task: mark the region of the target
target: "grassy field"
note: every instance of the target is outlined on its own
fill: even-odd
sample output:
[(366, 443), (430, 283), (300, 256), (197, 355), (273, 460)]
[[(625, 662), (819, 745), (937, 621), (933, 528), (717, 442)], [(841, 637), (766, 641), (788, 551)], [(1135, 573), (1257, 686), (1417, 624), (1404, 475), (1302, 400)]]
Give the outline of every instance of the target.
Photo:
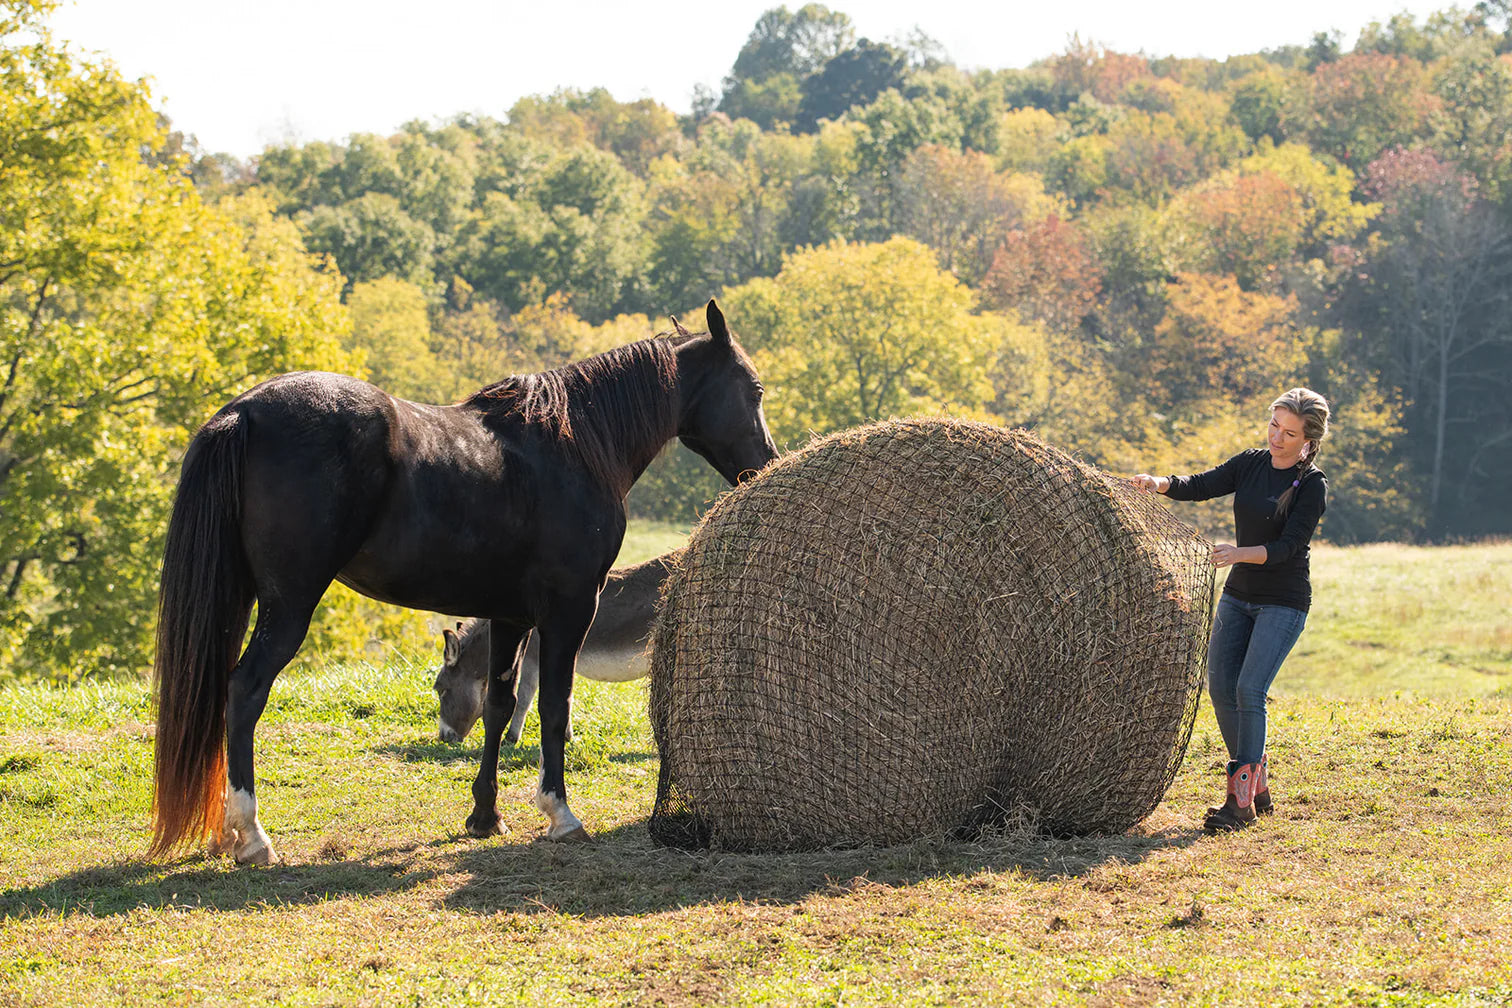
[[(597, 836), (571, 847), (539, 841), (542, 820), (530, 805), (537, 755), (533, 730), (502, 759), (501, 808), (513, 833), (481, 842), (461, 833), (478, 749), (435, 742), (427, 655), (377, 668), (297, 666), (280, 678), (258, 733), (262, 817), (286, 863), (247, 870), (196, 855), (163, 865), (139, 859), (147, 838), (152, 714), (144, 688), (128, 684), (0, 689), (0, 1005), (252, 1004), (313, 1005), (643, 1004), (1492, 1005), (1512, 1002), (1512, 665), (1512, 543), (1435, 549), (1383, 546), (1316, 551), (1317, 608), (1272, 697), (1272, 755), (1278, 815), (1239, 835), (1210, 838), (1194, 828), (1206, 803), (1220, 797), (1222, 752), (1205, 702), (1181, 773), (1157, 812), (1128, 835), (1057, 841), (1010, 829), (966, 845), (927, 837), (905, 847), (796, 856), (692, 855), (655, 848), (643, 827), (654, 797), (657, 760), (645, 718), (644, 684), (579, 683), (569, 767), (573, 806)], [(640, 559), (677, 544), (676, 529), (634, 538), (622, 560)]]

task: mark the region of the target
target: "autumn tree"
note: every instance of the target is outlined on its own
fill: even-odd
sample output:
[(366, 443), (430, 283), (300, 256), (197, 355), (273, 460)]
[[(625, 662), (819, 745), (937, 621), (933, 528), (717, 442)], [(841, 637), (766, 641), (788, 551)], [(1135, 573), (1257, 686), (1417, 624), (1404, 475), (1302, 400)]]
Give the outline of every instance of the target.
[(728, 316), (739, 321), (743, 343), (753, 352), (767, 391), (766, 412), (780, 443), (793, 443), (809, 431), (826, 432), (889, 416), (922, 412), (980, 410), (991, 395), (985, 368), (993, 344), (991, 324), (972, 314), (974, 297), (970, 290), (937, 266), (933, 251), (915, 241), (899, 237), (876, 245), (833, 245), (790, 254), (776, 278), (754, 280), (725, 294)]
[(624, 166), (636, 175), (644, 177), (653, 160), (676, 152), (684, 142), (675, 113), (653, 100), (641, 99), (626, 103), (618, 102), (603, 87), (589, 90), (561, 89), (548, 97), (528, 96), (520, 99), (509, 109), (508, 118), (511, 128), (523, 136), (562, 148), (590, 145), (615, 155)]
[(1049, 60), (1049, 68), (1063, 103), (1068, 104), (1085, 93), (1105, 102), (1115, 101), (1131, 83), (1150, 76), (1149, 60), (1142, 56), (1119, 53), (1074, 35), (1064, 52)]
[(1291, 186), (1271, 172), (1229, 175), (1181, 194), (1169, 211), (1173, 240), (1181, 264), (1186, 270), (1233, 275), (1243, 290), (1274, 289), (1279, 282), (1280, 268), (1291, 260), (1302, 238), (1301, 197)]
[(445, 366), (432, 349), (427, 299), (420, 287), (395, 277), (383, 277), (354, 285), (346, 301), (351, 319), (351, 330), (347, 344), (354, 356), (361, 360), (368, 379), (393, 395), (421, 402), (443, 402), (449, 399), (453, 391)]
[(1408, 57), (1361, 51), (1318, 66), (1308, 83), (1306, 134), (1311, 145), (1358, 172), (1389, 147), (1411, 145), (1425, 130), (1438, 102), (1429, 90), (1429, 80), (1422, 64)]
[(937, 250), (941, 267), (976, 286), (992, 262), (992, 256), (1009, 230), (1034, 224), (1051, 214), (1068, 210), (1063, 202), (1046, 194), (1038, 177), (996, 172), (988, 155), (975, 151), (959, 152), (933, 144), (917, 148), (903, 165), (894, 189), (900, 230)]
[(1493, 462), (1512, 446), (1512, 234), (1503, 220), (1482, 201), (1476, 180), (1426, 150), (1393, 150), (1366, 170), (1365, 187), (1383, 203), (1377, 233), (1366, 253), (1365, 265), (1348, 289), (1347, 318), (1357, 329), (1365, 349), (1408, 399), (1409, 445), (1424, 483), (1428, 533), (1437, 538), (1455, 529), (1506, 530), (1507, 467)]
[(1197, 411), (1211, 402), (1247, 403), (1265, 395), (1300, 371), (1306, 359), (1293, 315), (1295, 305), (1274, 295), (1244, 291), (1232, 277), (1182, 273), (1170, 287), (1167, 312), (1157, 329), (1144, 375), (1155, 391), (1151, 394), (1172, 410)]
[(1007, 232), (980, 287), (985, 305), (1001, 310), (1014, 310), (1023, 320), (1032, 320), (1053, 332), (1075, 333), (1098, 301), (1102, 288), (1101, 268), (1091, 244), (1080, 227), (1054, 214), (1030, 226)]

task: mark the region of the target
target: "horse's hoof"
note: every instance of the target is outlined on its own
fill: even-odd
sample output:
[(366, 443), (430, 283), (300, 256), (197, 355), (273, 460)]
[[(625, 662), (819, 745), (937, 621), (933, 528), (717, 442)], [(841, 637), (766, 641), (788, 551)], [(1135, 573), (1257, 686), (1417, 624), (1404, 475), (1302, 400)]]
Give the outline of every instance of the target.
[(507, 831), (497, 812), (483, 817), (475, 813), (466, 820), (466, 830), (471, 836), (479, 839), (494, 835), (502, 835)]
[(243, 865), (266, 866), (276, 864), (279, 860), (271, 844), (262, 844), (257, 846), (237, 851), (235, 855), (236, 862)]
[(506, 742), (511, 745), (514, 745), (518, 743), (522, 734), (512, 728), (506, 731), (505, 738)]
[(559, 836), (549, 836), (553, 841), (561, 843), (581, 843), (589, 841), (591, 837), (584, 827), (578, 826)]

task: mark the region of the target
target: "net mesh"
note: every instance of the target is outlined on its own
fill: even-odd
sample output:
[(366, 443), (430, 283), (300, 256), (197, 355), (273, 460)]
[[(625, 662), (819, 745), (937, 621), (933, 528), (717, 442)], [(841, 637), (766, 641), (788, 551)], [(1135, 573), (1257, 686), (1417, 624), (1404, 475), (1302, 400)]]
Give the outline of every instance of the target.
[(1153, 810), (1174, 777), (1193, 728), (1215, 587), (1209, 544), (1153, 498), (1022, 432), (948, 419), (878, 423), (818, 440), (724, 497), (703, 519), (667, 582), (652, 640), (651, 718), (662, 767), (650, 832), (662, 844), (744, 851), (783, 851), (895, 843), (978, 828), (1011, 814), (1032, 816), (1042, 829), (1060, 835), (1124, 831)]

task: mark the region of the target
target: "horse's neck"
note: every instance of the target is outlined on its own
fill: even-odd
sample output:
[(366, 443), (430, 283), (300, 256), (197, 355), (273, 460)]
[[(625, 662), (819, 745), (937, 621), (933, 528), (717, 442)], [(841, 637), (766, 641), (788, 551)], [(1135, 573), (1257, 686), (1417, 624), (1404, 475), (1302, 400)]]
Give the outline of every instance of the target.
[[(601, 416), (597, 418), (601, 426), (598, 435), (599, 439), (614, 444), (614, 450), (610, 453), (618, 462), (620, 488), (625, 494), (677, 433), (678, 389), (675, 381), (664, 389), (663, 394), (671, 401), (665, 403), (665, 410), (654, 409), (663, 403), (644, 403), (644, 408), (649, 411), (654, 410), (660, 422), (643, 422), (640, 416), (616, 424)], [(627, 381), (638, 380), (639, 376), (626, 376)]]

